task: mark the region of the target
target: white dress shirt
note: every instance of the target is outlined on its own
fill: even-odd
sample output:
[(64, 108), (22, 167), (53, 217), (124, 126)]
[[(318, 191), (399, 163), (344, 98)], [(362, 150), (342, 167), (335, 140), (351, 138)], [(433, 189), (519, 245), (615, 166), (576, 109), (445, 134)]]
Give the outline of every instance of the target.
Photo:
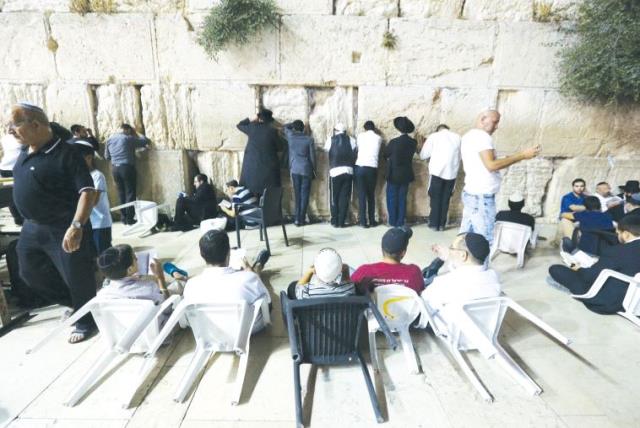
[[(330, 177), (335, 177), (344, 174), (348, 174), (353, 175), (353, 168), (346, 166), (338, 166), (340, 167), (330, 168), (329, 173)], [(332, 136), (329, 136), (325, 144), (325, 150), (328, 154), (331, 148)], [(352, 150), (356, 150), (356, 141), (353, 137), (349, 137), (351, 145)], [(340, 134), (335, 134), (338, 135)]]
[(432, 134), (428, 137), (420, 153), (420, 158), (425, 160), (430, 158), (429, 167), (429, 174), (447, 180), (452, 180), (456, 178), (458, 173), (460, 162), (460, 150), (461, 140), (459, 135), (447, 129), (442, 130)]
[(356, 141), (358, 151), (356, 163), (354, 163), (358, 166), (377, 168), (378, 166), (380, 148), (382, 143), (382, 138), (372, 130), (368, 130), (358, 135)]

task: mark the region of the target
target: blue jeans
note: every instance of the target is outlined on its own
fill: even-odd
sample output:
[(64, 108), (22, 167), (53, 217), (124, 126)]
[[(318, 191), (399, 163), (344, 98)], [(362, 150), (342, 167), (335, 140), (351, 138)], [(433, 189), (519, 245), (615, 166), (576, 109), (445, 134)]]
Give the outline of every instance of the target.
[(387, 181), (386, 193), (388, 216), (388, 221), (390, 226), (399, 227), (404, 225), (406, 214), (406, 201), (409, 183), (400, 185), (391, 183)]
[(463, 191), (462, 195), (463, 207), (463, 216), (460, 229), (460, 233), (474, 232), (483, 235), (491, 245), (493, 238), (493, 231), (495, 223), (496, 209), (494, 194), (478, 195), (474, 195)]

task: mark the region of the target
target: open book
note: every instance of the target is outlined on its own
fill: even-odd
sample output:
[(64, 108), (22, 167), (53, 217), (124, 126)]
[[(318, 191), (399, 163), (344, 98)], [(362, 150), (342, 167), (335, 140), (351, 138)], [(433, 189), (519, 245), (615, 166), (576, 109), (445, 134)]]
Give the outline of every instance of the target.
[(218, 205), (225, 208), (230, 209), (232, 208), (232, 203), (226, 200), (222, 200)]

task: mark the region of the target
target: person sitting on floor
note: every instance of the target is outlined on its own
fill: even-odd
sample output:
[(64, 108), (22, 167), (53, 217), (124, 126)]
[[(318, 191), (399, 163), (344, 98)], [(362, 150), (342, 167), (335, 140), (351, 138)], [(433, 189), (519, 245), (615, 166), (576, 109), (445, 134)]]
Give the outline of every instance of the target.
[[(231, 251), (227, 232), (219, 230), (210, 230), (203, 235), (199, 242), (200, 253), (207, 265), (202, 273), (189, 279), (186, 284), (184, 292), (184, 299), (200, 302), (228, 302), (244, 300), (250, 305), (264, 297), (270, 305), (271, 301), (269, 293), (259, 276), (269, 257), (269, 253), (263, 249), (258, 255), (254, 263), (250, 265), (243, 259), (244, 266), (242, 270), (234, 270), (229, 264)], [(260, 312), (253, 327), (253, 333), (261, 330), (265, 327), (265, 323)]]
[(258, 200), (257, 196), (250, 192), (248, 188), (239, 185), (236, 179), (226, 182), (226, 193), (230, 200), (224, 200), (218, 205), (227, 219), (227, 230), (235, 230), (235, 218), (237, 214), (240, 216), (240, 227), (251, 226), (255, 226), (257, 223), (251, 219), (251, 214), (257, 210)]
[(559, 229), (561, 234), (561, 238), (572, 238), (575, 226), (573, 221), (563, 217), (563, 214), (580, 212), (585, 210), (584, 204), (584, 200), (586, 184), (585, 180), (581, 178), (576, 178), (572, 183), (572, 191), (564, 195), (561, 200), (559, 224)]
[(448, 273), (436, 276), (431, 284), (427, 286), (421, 295), (435, 320), (442, 319), (440, 312), (445, 305), (454, 302), (463, 302), (476, 299), (495, 297), (501, 295), (501, 286), (495, 270), (486, 268), (486, 261), (490, 253), (490, 245), (484, 236), (474, 233), (464, 233), (457, 236), (449, 248), (445, 249), (436, 244), (431, 248), (437, 255), (438, 259), (446, 262), (449, 269)]
[(527, 226), (534, 230), (535, 226), (535, 220), (533, 216), (522, 212), (525, 204), (523, 196), (519, 193), (514, 193), (509, 198), (508, 202), (509, 210), (504, 210), (497, 213), (496, 217), (496, 221), (501, 221), (515, 223)]
[[(598, 261), (590, 267), (584, 268), (577, 265), (571, 268), (561, 265), (554, 265), (549, 268), (549, 283), (554, 286), (559, 285), (569, 290), (573, 294), (579, 295), (584, 294), (589, 290), (601, 272), (605, 269), (610, 269), (629, 276), (633, 276), (640, 272), (640, 216), (630, 216), (621, 219), (617, 226), (617, 233), (620, 245), (611, 246), (604, 249)], [(609, 278), (596, 296), (588, 299), (579, 299), (589, 310), (601, 314), (614, 314), (623, 309), (622, 304), (629, 284), (614, 278)]]
[(420, 268), (414, 264), (405, 264), (401, 262), (406, 254), (409, 240), (412, 235), (412, 231), (408, 226), (390, 228), (383, 236), (381, 244), (383, 256), (383, 260), (377, 263), (361, 265), (351, 276), (351, 280), (356, 283), (361, 291), (368, 290), (370, 291), (377, 286), (388, 284), (400, 284), (412, 289), (419, 294), (424, 288), (424, 283)]
[(610, 185), (606, 182), (602, 181), (596, 185), (596, 191), (595, 196), (600, 200), (602, 212), (612, 212), (609, 210), (615, 210), (615, 206), (616, 207), (620, 205), (624, 202), (622, 198), (613, 194), (612, 194)]
[(287, 292), (289, 299), (300, 299), (320, 297), (341, 297), (355, 294), (355, 288), (354, 283), (350, 281), (349, 266), (343, 263), (339, 254), (333, 248), (323, 248), (315, 256), (314, 263), (306, 273), (296, 282), (290, 284)]
[(97, 261), (98, 267), (107, 280), (97, 294), (98, 297), (117, 299), (138, 299), (151, 300), (156, 304), (162, 303), (170, 294), (166, 286), (162, 268), (156, 259), (150, 264), (154, 276), (139, 276), (139, 268), (133, 248), (129, 245), (121, 244), (109, 248), (100, 254)]
[(584, 203), (585, 210), (573, 213), (568, 212), (561, 215), (563, 219), (579, 223), (580, 236), (578, 237), (576, 233), (572, 234), (572, 238), (563, 237), (561, 247), (564, 252), (571, 253), (577, 248), (591, 254), (598, 254), (598, 240), (597, 231), (614, 233), (615, 229), (610, 214), (601, 212), (601, 207), (599, 199), (594, 196), (585, 196)]
[(194, 178), (194, 183), (195, 192), (190, 196), (185, 194), (184, 192), (180, 193), (175, 206), (175, 215), (174, 219), (173, 230), (178, 231), (187, 231), (198, 225), (203, 220), (215, 217), (216, 213), (216, 195), (214, 189), (208, 181), (208, 177), (204, 174), (197, 174)]

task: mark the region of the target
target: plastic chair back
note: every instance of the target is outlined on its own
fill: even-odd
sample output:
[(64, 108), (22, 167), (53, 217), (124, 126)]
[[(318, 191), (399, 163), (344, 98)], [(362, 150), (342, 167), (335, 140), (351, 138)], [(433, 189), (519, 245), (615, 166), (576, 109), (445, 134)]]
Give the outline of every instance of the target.
[(91, 312), (101, 334), (101, 338), (109, 348), (115, 348), (116, 344), (120, 343), (124, 336), (131, 327), (137, 323), (143, 323), (148, 325), (133, 344), (129, 352), (146, 352), (155, 339), (159, 332), (159, 327), (157, 322), (148, 322), (156, 313), (157, 307), (151, 300), (133, 299), (99, 299), (91, 310)]
[[(373, 297), (380, 312), (391, 330), (396, 332), (400, 330), (404, 329), (414, 321), (425, 309), (419, 297), (415, 291), (399, 284), (390, 284), (376, 287), (373, 293)], [(425, 322), (427, 318), (421, 317), (421, 321)]]
[(495, 250), (510, 253), (519, 253), (525, 249), (527, 244), (531, 237), (532, 231), (530, 227), (516, 223), (499, 221), (495, 223), (494, 236), (494, 242)]
[(151, 201), (137, 200), (134, 205), (136, 218), (136, 224), (144, 225), (148, 225), (152, 227), (156, 225), (158, 221), (158, 204)]
[(627, 292), (623, 301), (623, 307), (627, 313), (631, 313), (635, 316), (640, 316), (640, 272), (634, 276), (633, 281), (629, 285)]
[(281, 224), (282, 218), (282, 201), (283, 189), (280, 187), (274, 187), (270, 188), (265, 188), (260, 205), (262, 212), (262, 220), (265, 226), (271, 226)]
[(190, 303), (183, 301), (186, 306), (185, 315), (192, 329), (196, 343), (202, 345), (205, 349), (217, 352), (228, 352), (235, 351), (241, 353), (245, 352), (247, 343), (252, 327), (254, 319), (253, 307), (244, 301), (213, 303)]
[[(509, 306), (503, 297), (480, 299), (466, 302), (460, 305), (454, 304), (447, 305), (443, 310), (449, 329), (454, 331), (455, 335), (459, 335), (458, 349), (463, 350), (479, 349), (482, 353), (486, 338), (492, 342), (496, 339), (506, 312)], [(474, 326), (468, 324), (466, 318), (461, 315), (459, 311), (463, 311), (473, 322)], [(485, 349), (490, 354), (491, 350)], [(480, 338), (477, 333), (482, 335)]]

